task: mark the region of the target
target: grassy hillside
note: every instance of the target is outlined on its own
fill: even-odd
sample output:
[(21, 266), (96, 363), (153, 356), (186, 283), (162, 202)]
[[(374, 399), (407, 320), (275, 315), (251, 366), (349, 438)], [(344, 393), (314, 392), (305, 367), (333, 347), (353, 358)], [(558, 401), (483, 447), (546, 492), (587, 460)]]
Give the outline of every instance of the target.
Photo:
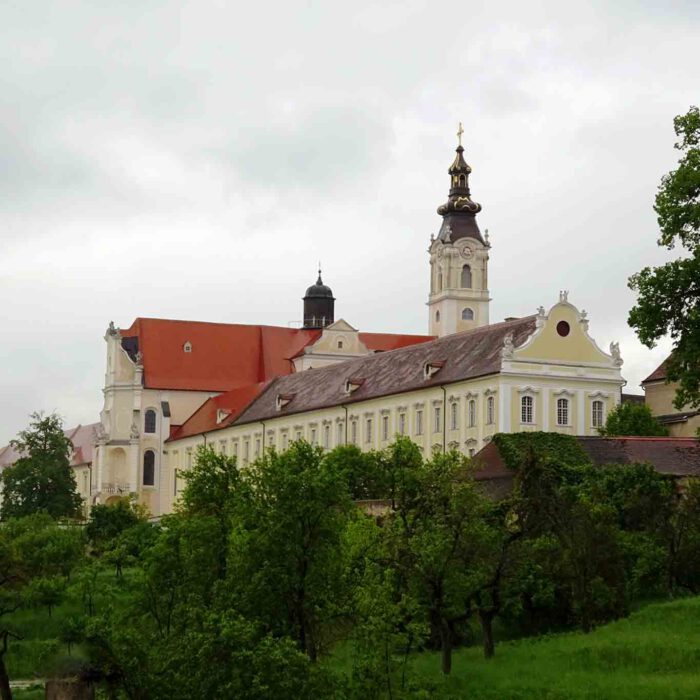
[(589, 634), (573, 633), (506, 643), (498, 645), (496, 658), (486, 662), (478, 648), (460, 650), (455, 655), (452, 678), (440, 679), (438, 654), (421, 654), (413, 660), (413, 672), (435, 683), (440, 696), (476, 700), (522, 700), (535, 698), (543, 700), (616, 699), (644, 700), (700, 698), (700, 597), (648, 606), (626, 619), (600, 628)]

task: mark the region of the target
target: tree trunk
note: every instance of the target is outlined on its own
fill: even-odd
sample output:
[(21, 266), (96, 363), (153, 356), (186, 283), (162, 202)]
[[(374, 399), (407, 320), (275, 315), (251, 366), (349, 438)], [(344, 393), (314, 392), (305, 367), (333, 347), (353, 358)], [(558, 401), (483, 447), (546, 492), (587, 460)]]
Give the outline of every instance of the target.
[(450, 628), (446, 621), (441, 620), (440, 625), (441, 653), (441, 669), (443, 674), (448, 675), (451, 673), (452, 661), (452, 637)]
[(12, 700), (12, 691), (11, 691), (9, 678), (4, 661), (4, 654), (0, 654), (0, 700)]
[(493, 618), (494, 616), (492, 612), (479, 611), (479, 618), (482, 630), (484, 657), (488, 659), (493, 657), (495, 653), (495, 649), (493, 633)]

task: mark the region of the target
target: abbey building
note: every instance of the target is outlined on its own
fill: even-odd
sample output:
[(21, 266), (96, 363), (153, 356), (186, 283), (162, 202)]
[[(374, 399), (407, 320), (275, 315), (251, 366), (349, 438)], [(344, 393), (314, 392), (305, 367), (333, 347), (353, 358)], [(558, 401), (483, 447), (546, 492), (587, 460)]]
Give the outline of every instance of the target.
[(541, 306), (531, 315), (490, 324), (488, 273), (490, 243), (476, 222), (482, 206), (471, 199), (469, 177), (471, 172), (460, 143), (450, 170), (448, 201), (439, 207), (440, 227), (429, 246), (428, 334), (420, 335), (363, 333), (336, 315), (334, 294), (319, 276), (303, 297), (303, 320), (299, 328), (230, 324), (139, 318), (122, 330), (111, 324), (106, 333), (106, 365), (103, 408), (93, 434), (90, 480), (84, 484), (85, 500), (95, 504), (134, 492), (155, 516), (171, 511), (184, 484), (182, 473), (191, 467), (198, 447), (206, 444), (246, 465), (271, 447), (282, 451), (294, 440), (305, 439), (325, 449), (351, 443), (367, 450), (384, 448), (399, 435), (409, 436), (428, 454), (436, 450), (457, 450), (472, 456), (499, 431), (546, 430), (578, 435), (595, 435), (610, 410), (620, 401), (622, 361), (616, 344), (604, 353), (589, 334), (589, 319), (560, 291), (548, 310)]

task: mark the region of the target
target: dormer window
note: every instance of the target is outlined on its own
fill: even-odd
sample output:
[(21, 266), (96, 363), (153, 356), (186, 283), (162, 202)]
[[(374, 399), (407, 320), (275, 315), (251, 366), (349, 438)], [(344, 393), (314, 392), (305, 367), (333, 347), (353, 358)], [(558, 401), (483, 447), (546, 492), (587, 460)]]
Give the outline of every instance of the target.
[(345, 383), (345, 394), (351, 394), (363, 385), (365, 381), (364, 378), (348, 378)]
[(430, 379), (442, 369), (445, 363), (444, 361), (427, 361), (424, 366), (424, 376), (425, 380)]
[(276, 400), (276, 410), (280, 411), (288, 405), (293, 399), (295, 395), (293, 394), (278, 394)]
[(217, 412), (216, 416), (216, 420), (217, 424), (221, 423), (222, 421), (230, 415), (230, 412), (222, 409), (218, 409)]
[(191, 353), (192, 351), (192, 345), (190, 341), (186, 341), (183, 346), (183, 351), (186, 353)]

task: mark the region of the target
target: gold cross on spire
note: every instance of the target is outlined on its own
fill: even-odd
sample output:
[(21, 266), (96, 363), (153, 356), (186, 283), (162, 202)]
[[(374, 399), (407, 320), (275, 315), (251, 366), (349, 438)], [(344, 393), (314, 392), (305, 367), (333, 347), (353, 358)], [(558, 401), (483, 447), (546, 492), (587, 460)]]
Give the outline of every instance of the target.
[(458, 139), (458, 143), (461, 148), (462, 145), (462, 136), (464, 132), (463, 126), (461, 121), (460, 120), (457, 133)]

